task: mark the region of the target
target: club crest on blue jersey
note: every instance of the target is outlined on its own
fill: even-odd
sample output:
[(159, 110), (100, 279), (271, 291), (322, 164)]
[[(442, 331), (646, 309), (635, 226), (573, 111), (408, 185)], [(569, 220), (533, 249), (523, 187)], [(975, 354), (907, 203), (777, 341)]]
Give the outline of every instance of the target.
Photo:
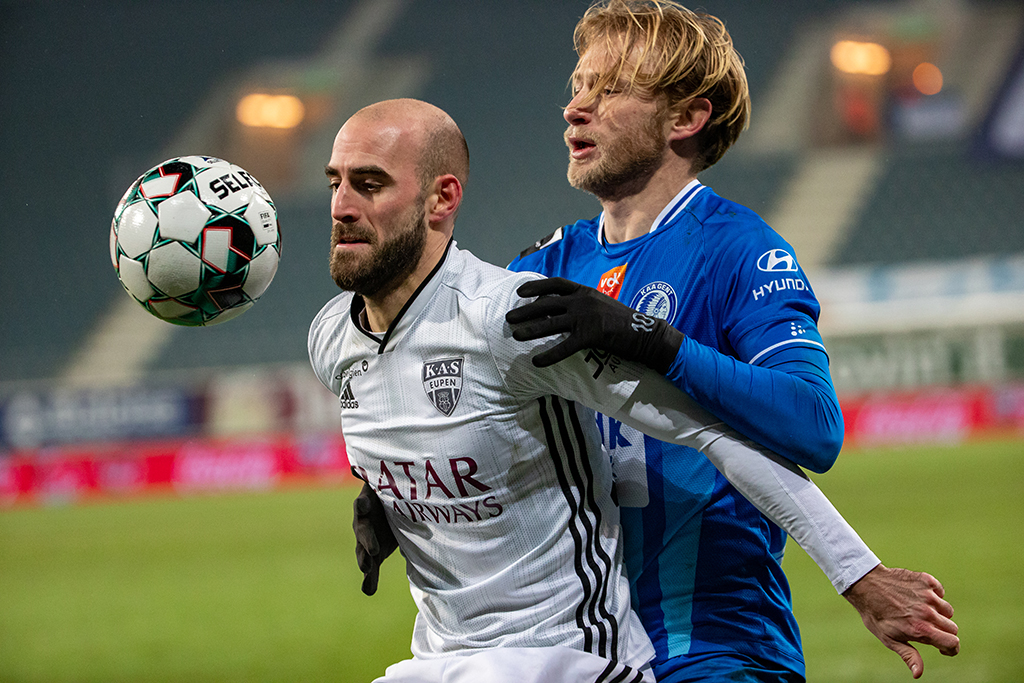
[(668, 321), (673, 318), (677, 310), (677, 296), (674, 290), (668, 283), (657, 281), (644, 286), (635, 294), (630, 303), (630, 307), (648, 316)]
[(428, 361), (423, 364), (422, 371), (422, 383), (427, 396), (436, 409), (446, 416), (451, 416), (456, 407), (462, 392), (464, 357)]

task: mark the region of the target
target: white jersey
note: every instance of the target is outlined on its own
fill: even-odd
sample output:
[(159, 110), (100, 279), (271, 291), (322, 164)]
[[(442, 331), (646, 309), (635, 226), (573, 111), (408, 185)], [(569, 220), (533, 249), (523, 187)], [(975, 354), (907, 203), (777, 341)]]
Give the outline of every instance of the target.
[(594, 370), (579, 358), (544, 372), (531, 366), (533, 346), (513, 341), (503, 316), (519, 300), (514, 289), (536, 275), (515, 275), (481, 261), (452, 245), (445, 259), (382, 337), (367, 333), (355, 321), (362, 300), (346, 292), (334, 298), (315, 318), (308, 338), (312, 364), (320, 380), (340, 397), (343, 430), (350, 461), (379, 493), (406, 559), (411, 590), (419, 611), (414, 631), (413, 654), (422, 658), (484, 648), (567, 646), (638, 667), (653, 657), (653, 649), (629, 603), (629, 588), (623, 569), (618, 510), (611, 500), (611, 465), (602, 454), (592, 409), (573, 402), (579, 400), (615, 415), (634, 388), (639, 372), (631, 365), (593, 379)]
[(309, 336), (310, 361), (318, 378), (340, 398), (342, 426), (351, 463), (380, 496), (407, 562), (407, 573), (418, 612), (411, 649), (416, 657), (429, 658), (499, 647), (570, 647), (640, 668), (654, 653), (629, 603), (616, 506), (612, 503), (610, 463), (601, 451), (593, 410), (626, 422), (660, 439), (692, 446), (704, 452), (742, 492), (801, 543), (829, 575), (847, 570), (850, 558), (864, 556), (857, 537), (814, 486), (796, 470), (764, 456), (654, 373), (607, 355), (584, 351), (549, 368), (535, 369), (530, 358), (553, 341), (515, 342), (503, 315), (522, 301), (514, 291), (535, 274), (509, 272), (482, 262), (451, 244), (446, 256), (383, 335), (369, 334), (359, 322), (363, 300), (346, 292), (332, 299), (313, 320)]

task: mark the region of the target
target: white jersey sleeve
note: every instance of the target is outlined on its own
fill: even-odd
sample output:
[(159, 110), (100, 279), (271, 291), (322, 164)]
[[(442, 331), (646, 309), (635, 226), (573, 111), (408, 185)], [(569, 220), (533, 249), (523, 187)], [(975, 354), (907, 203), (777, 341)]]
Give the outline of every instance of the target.
[[(637, 364), (624, 362), (612, 355), (585, 350), (549, 368), (534, 368), (530, 358), (558, 342), (549, 338), (532, 342), (514, 342), (495, 356), (507, 358), (509, 381), (516, 391), (550, 393), (577, 401), (657, 439), (690, 447), (702, 452), (751, 503), (792, 537), (812, 558), (841, 594), (878, 564), (879, 560), (816, 485), (796, 465), (737, 433), (655, 372)], [(504, 335), (491, 337), (511, 340), (507, 324)], [(521, 304), (522, 300), (510, 299), (508, 309)]]
[(721, 471), (731, 484), (772, 521), (787, 532), (811, 557), (841, 594), (878, 564), (879, 560), (823, 493), (797, 465), (739, 434), (697, 405), (670, 383), (651, 371), (639, 384), (622, 411), (614, 417), (656, 438), (697, 448)]

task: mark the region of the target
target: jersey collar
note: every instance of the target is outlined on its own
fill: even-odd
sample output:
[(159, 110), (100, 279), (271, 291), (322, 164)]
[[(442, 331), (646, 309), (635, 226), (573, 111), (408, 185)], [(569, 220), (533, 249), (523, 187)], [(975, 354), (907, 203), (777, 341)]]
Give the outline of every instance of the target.
[(384, 354), (390, 340), (400, 338), (415, 320), (420, 311), (424, 308), (440, 285), (442, 278), (437, 275), (445, 265), (453, 251), (454, 239), (450, 239), (447, 245), (443, 256), (398, 313), (384, 334), (380, 335), (367, 329), (364, 323), (365, 302), (360, 295), (353, 296), (351, 311), (351, 322), (360, 333), (360, 337), (370, 346), (377, 346), (377, 354)]
[[(651, 234), (673, 221), (679, 214), (694, 198), (704, 186), (695, 178), (689, 183), (666, 205), (653, 222), (647, 234)], [(598, 233), (598, 240), (602, 247), (610, 246), (605, 242), (604, 231), (605, 215), (603, 211), (599, 216)]]

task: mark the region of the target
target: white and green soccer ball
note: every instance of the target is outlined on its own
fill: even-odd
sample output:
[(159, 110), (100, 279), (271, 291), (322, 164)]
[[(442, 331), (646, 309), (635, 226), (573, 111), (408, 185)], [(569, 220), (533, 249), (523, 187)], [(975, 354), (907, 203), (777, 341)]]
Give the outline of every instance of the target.
[(260, 183), (242, 168), (221, 159), (205, 156), (187, 156), (167, 160), (143, 174), (129, 188), (115, 209), (110, 232), (110, 256), (123, 288), (152, 315), (171, 323), (190, 326), (212, 325), (236, 317), (252, 306), (267, 289), (277, 270), (282, 247), (275, 204)]

